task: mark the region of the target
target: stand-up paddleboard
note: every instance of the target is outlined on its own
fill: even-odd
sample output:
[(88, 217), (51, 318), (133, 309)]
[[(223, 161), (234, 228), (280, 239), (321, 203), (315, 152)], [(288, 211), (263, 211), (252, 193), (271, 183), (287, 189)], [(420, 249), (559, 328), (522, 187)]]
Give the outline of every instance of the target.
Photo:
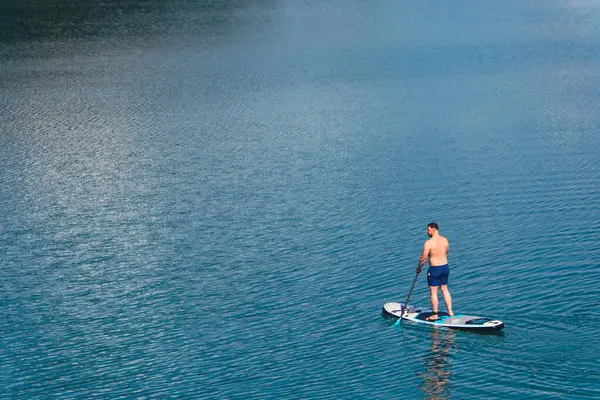
[(444, 327), (456, 329), (479, 331), (493, 331), (503, 329), (504, 325), (502, 321), (490, 318), (456, 313), (451, 317), (445, 312), (438, 312), (438, 319), (434, 321), (428, 321), (427, 318), (432, 315), (432, 311), (423, 311), (419, 308), (414, 306), (407, 306), (404, 310), (404, 314), (401, 316), (403, 304), (394, 302), (384, 303), (382, 314), (386, 318), (400, 318), (418, 323), (425, 324), (436, 327)]

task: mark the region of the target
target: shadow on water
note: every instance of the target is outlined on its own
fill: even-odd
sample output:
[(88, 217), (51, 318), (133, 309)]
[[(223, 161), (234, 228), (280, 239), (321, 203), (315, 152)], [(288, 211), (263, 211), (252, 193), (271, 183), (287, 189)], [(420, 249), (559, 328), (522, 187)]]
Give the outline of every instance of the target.
[(235, 15), (237, 10), (250, 6), (253, 2), (238, 0), (136, 0), (132, 1), (112, 0), (100, 2), (88, 0), (6, 0), (0, 3), (0, 43), (9, 43), (35, 39), (49, 39), (138, 35), (148, 36), (165, 34), (173, 29), (194, 32), (200, 31), (208, 26), (220, 26), (236, 30)]

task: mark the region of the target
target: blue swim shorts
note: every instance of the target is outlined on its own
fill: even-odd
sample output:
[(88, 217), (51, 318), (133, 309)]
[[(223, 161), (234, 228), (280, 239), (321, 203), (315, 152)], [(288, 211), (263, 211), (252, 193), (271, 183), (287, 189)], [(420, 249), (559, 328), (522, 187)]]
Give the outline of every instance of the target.
[(448, 264), (440, 266), (433, 266), (428, 269), (427, 277), (428, 285), (432, 286), (448, 285), (449, 268)]

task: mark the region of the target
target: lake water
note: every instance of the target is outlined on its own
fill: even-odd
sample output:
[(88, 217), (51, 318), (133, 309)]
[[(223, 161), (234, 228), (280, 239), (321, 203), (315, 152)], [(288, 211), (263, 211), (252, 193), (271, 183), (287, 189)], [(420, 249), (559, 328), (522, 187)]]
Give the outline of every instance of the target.
[[(600, 398), (599, 268), (600, 264), (600, 2), (589, 0), (411, 2), (407, 1), (183, 1), (7, 1), (0, 11), (0, 399), (166, 399), (429, 399)], [(433, 220), (450, 240), (450, 284), (455, 311), (499, 318), (507, 325), (501, 334), (489, 335), (432, 329), (404, 323), (399, 327), (380, 316), (383, 302), (404, 300), (412, 283), (427, 224)], [(410, 303), (429, 306), (424, 273), (420, 276)]]

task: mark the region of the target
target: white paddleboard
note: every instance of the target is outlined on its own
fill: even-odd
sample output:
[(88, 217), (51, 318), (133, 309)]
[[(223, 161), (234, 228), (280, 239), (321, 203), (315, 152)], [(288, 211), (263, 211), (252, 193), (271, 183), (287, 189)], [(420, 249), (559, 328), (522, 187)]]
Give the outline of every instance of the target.
[(446, 312), (438, 312), (438, 319), (432, 322), (426, 319), (432, 315), (431, 310), (427, 311), (423, 311), (417, 307), (408, 305), (401, 316), (403, 304), (395, 302), (384, 303), (382, 314), (386, 318), (400, 318), (418, 323), (425, 324), (436, 327), (444, 327), (456, 329), (483, 331), (489, 331), (500, 330), (504, 328), (503, 322), (499, 320), (491, 318), (457, 313), (453, 316), (449, 316)]

